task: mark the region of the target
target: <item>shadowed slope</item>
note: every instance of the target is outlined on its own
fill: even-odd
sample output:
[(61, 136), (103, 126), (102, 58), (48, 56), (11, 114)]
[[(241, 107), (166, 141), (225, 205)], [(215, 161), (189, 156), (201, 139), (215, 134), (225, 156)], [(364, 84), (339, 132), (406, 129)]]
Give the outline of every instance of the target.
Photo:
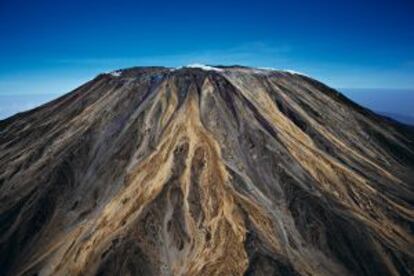
[(100, 76), (61, 98), (28, 112), (0, 121), (0, 271), (5, 275), (116, 275), (308, 275), (409, 275), (413, 273), (413, 208), (414, 131), (362, 108), (335, 91), (312, 79), (298, 74), (241, 67), (214, 67), (170, 69), (154, 67), (128, 69)]

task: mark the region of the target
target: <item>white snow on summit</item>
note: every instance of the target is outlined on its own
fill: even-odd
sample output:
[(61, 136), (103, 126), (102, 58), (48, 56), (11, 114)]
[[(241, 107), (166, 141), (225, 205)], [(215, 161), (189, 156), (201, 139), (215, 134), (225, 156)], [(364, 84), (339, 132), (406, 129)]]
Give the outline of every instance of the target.
[(287, 72), (285, 73), (300, 75), (307, 76), (309, 76), (305, 74), (297, 71), (286, 69), (283, 70), (270, 67), (259, 67), (256, 69), (267, 71), (278, 71)]
[(293, 74), (300, 75), (308, 77), (309, 76), (303, 73), (292, 70), (282, 70), (288, 73)]
[(261, 70), (270, 71), (280, 71), (278, 69), (271, 67), (258, 67), (257, 69)]
[(218, 68), (202, 64), (194, 63), (196, 64), (192, 64), (184, 66), (184, 67), (189, 68), (197, 68), (208, 71), (215, 71), (222, 72), (223, 70), (223, 69)]
[(121, 76), (122, 72), (121, 70), (117, 70), (117, 71), (110, 72), (109, 74), (115, 77), (117, 77)]

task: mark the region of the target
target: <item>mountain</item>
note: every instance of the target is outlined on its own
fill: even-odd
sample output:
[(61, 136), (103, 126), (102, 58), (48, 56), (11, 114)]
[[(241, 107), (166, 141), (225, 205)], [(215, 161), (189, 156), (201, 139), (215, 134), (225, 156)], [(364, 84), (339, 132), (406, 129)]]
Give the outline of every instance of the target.
[(298, 73), (236, 66), (192, 66), (174, 69), (159, 67), (137, 67), (100, 75), (66, 95), (30, 111), (18, 114), (0, 122), (0, 272), (5, 275), (414, 275), (414, 129), (371, 112), (352, 102), (338, 92), (311, 78)]

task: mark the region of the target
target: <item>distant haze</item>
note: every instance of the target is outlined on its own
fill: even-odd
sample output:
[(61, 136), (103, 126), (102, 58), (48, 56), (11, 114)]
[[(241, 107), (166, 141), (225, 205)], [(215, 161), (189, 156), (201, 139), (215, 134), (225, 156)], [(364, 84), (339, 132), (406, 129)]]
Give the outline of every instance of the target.
[(58, 97), (60, 95), (52, 94), (38, 94), (16, 95), (0, 95), (0, 119), (4, 119), (15, 114), (16, 113), (32, 109)]
[(354, 101), (376, 112), (393, 118), (402, 122), (414, 125), (414, 90), (402, 89), (339, 89), (341, 92)]

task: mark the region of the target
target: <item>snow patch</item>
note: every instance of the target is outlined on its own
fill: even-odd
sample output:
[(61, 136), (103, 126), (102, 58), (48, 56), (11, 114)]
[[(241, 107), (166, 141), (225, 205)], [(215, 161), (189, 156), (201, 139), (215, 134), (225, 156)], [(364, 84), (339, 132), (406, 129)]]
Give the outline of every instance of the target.
[(221, 72), (224, 70), (219, 68), (218, 68), (202, 64), (198, 64), (196, 63), (197, 64), (192, 64), (184, 66), (186, 68), (197, 68), (208, 71), (214, 71)]
[(257, 74), (268, 75), (275, 71), (280, 71), (280, 70), (275, 68), (269, 67), (253, 67), (249, 69), (253, 71), (253, 72)]
[(256, 69), (263, 71), (276, 71), (290, 73), (288, 74), (300, 75), (304, 76), (309, 77), (309, 76), (303, 73), (297, 71), (286, 69), (284, 70), (278, 69), (271, 67), (259, 67)]
[(122, 72), (121, 70), (117, 70), (117, 71), (110, 72), (109, 74), (113, 76), (113, 77), (117, 77), (121, 76)]
[(303, 73), (297, 71), (291, 70), (282, 70), (285, 72), (292, 74), (300, 75), (304, 76), (309, 77), (309, 76)]
[(261, 70), (270, 71), (280, 71), (278, 69), (271, 67), (258, 67), (257, 69)]

